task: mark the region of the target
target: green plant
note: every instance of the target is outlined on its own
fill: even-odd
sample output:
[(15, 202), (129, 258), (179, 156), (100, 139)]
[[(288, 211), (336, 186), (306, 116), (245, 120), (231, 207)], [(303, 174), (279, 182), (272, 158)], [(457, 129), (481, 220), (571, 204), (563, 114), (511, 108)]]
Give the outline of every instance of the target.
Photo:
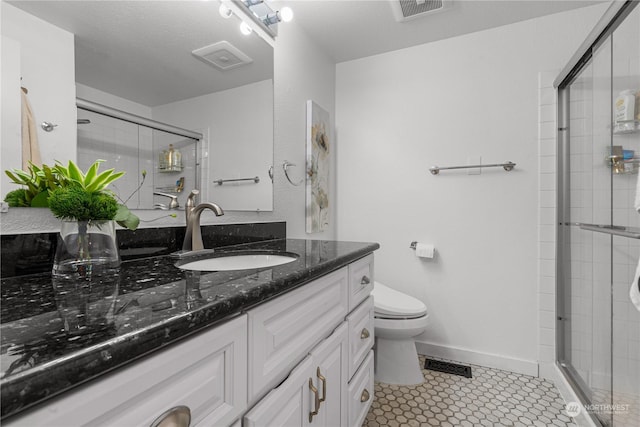
[(50, 192), (59, 186), (60, 183), (52, 169), (46, 165), (39, 167), (30, 162), (27, 171), (15, 169), (5, 171), (6, 175), (11, 179), (13, 183), (27, 187), (9, 192), (4, 199), (11, 207), (48, 207), (48, 200)]
[(8, 193), (4, 200), (11, 206), (49, 207), (55, 216), (62, 219), (71, 219), (81, 221), (91, 221), (114, 220), (123, 227), (135, 230), (139, 223), (139, 218), (135, 215), (123, 204), (118, 203), (113, 192), (107, 189), (108, 185), (123, 176), (125, 172), (116, 172), (112, 168), (99, 173), (99, 167), (103, 160), (96, 160), (84, 173), (73, 161), (69, 161), (66, 167), (59, 162), (52, 168), (45, 165), (40, 168), (30, 163), (29, 172), (14, 169), (6, 172), (14, 183), (27, 186), (25, 188)]

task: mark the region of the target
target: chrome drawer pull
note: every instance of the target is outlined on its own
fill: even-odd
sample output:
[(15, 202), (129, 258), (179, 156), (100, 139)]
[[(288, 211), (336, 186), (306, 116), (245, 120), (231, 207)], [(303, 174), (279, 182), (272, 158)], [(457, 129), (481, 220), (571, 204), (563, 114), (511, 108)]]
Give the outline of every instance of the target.
[(326, 399), (327, 390), (326, 385), (326, 377), (325, 377), (321, 374), (320, 367), (318, 367), (317, 370), (317, 376), (322, 382), (322, 390), (323, 396), (324, 397), (320, 398), (320, 402), (324, 402)]
[(312, 422), (314, 416), (319, 414), (318, 413), (320, 408), (320, 400), (318, 390), (313, 384), (312, 378), (309, 378), (309, 387), (314, 394), (315, 396), (315, 409), (314, 411), (309, 413), (309, 422)]
[(364, 286), (370, 284), (371, 282), (368, 276), (364, 275), (361, 280), (361, 285)]
[(360, 401), (363, 402), (369, 401), (370, 395), (367, 389), (364, 389), (361, 395)]
[(370, 333), (367, 328), (363, 328), (363, 329), (360, 336), (361, 339), (368, 339), (370, 337)]
[(189, 427), (191, 419), (191, 413), (189, 407), (185, 406), (177, 406), (166, 411), (153, 421), (150, 427)]

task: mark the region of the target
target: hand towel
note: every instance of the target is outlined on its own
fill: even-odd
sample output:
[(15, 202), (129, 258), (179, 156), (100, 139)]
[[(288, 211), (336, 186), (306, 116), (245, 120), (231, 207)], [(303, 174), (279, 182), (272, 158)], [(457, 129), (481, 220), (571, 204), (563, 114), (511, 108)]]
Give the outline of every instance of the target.
[(631, 282), (630, 296), (631, 301), (638, 311), (640, 311), (640, 259), (637, 267), (632, 284)]
[(41, 160), (37, 134), (37, 130), (34, 116), (26, 94), (24, 90), (21, 90), (22, 104), (22, 166), (23, 170), (27, 170), (29, 166), (29, 162), (31, 162), (38, 166), (41, 166)]

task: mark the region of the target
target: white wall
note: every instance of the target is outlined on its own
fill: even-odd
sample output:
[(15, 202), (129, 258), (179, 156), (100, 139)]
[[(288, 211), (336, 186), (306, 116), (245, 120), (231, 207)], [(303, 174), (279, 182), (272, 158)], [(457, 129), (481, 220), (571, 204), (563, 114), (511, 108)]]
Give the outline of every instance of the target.
[[(36, 120), (40, 150), (43, 163), (51, 165), (56, 160), (63, 162), (76, 158), (76, 128), (74, 46), (73, 34), (47, 23), (12, 6), (3, 1), (0, 5), (1, 31), (3, 44), (2, 69), (3, 78), (2, 91), (3, 106), (2, 123), (2, 157), (0, 165), (2, 171), (11, 168), (22, 168), (21, 162), (20, 115), (14, 113), (20, 109), (20, 98), (13, 95), (20, 92), (20, 84), (28, 89), (28, 97)], [(5, 193), (17, 188), (6, 179), (3, 172), (0, 191), (3, 199)], [(53, 132), (46, 132), (38, 126), (44, 120), (58, 125)], [(5, 48), (11, 51), (12, 57), (6, 57)], [(4, 76), (6, 66), (10, 81)], [(5, 104), (5, 96), (9, 98), (9, 105)], [(19, 63), (13, 62), (19, 58)]]
[(148, 106), (128, 100), (123, 98), (94, 88), (89, 86), (78, 83), (76, 83), (76, 97), (96, 103), (100, 104), (132, 114), (151, 119), (152, 117), (152, 108)]
[(337, 207), (336, 145), (335, 136), (330, 142), (331, 167), (329, 180), (330, 190), (329, 200), (330, 212), (329, 217), (331, 222), (324, 232), (313, 234), (306, 234), (305, 197), (305, 185), (294, 186), (288, 182), (284, 175), (282, 165), (285, 160), (297, 165), (289, 169), (291, 178), (295, 181), (305, 178), (306, 149), (306, 100), (313, 100), (330, 114), (331, 120), (335, 124), (335, 96), (336, 68), (332, 61), (307, 35), (294, 21), (279, 26), (279, 33), (274, 53), (275, 71), (275, 126), (274, 179), (275, 213), (287, 221), (287, 235), (294, 238), (333, 239), (337, 237)]
[[(537, 305), (537, 145), (538, 71), (561, 68), (585, 37), (604, 9), (602, 5), (536, 19), (337, 65), (336, 100), (338, 151), (338, 239), (381, 242), (376, 261), (376, 279), (425, 301), (432, 323), (420, 340), (422, 350), (440, 356), (536, 374), (538, 318)], [(517, 162), (516, 170), (484, 169), (481, 175), (468, 175), (466, 171), (443, 171), (436, 177), (427, 172), (430, 166), (464, 165), (481, 157), (483, 163)], [(415, 240), (436, 244), (437, 254), (434, 260), (418, 259), (408, 245)]]

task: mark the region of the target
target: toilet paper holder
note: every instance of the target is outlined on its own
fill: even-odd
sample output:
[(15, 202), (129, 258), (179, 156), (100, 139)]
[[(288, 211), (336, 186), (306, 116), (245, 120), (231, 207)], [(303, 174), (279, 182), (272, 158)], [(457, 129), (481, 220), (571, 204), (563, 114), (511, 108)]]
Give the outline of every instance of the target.
[(410, 243), (410, 248), (414, 250), (417, 257), (422, 258), (433, 259), (435, 255), (435, 249), (434, 245), (430, 244), (422, 244), (416, 241)]

